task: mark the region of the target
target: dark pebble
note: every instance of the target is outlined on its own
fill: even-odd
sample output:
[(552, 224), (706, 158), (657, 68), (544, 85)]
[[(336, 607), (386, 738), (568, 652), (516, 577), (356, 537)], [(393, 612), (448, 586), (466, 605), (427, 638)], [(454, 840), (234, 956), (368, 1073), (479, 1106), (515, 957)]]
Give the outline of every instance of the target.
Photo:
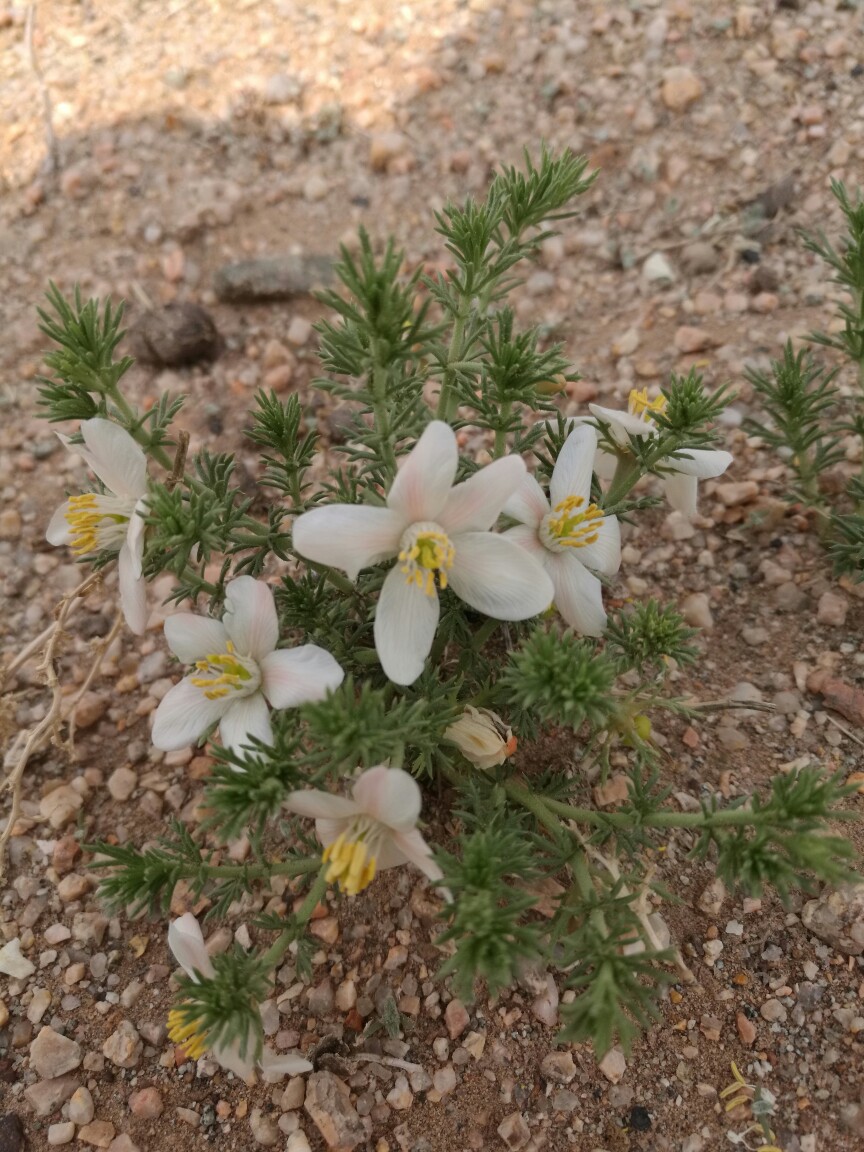
[(636, 1131), (648, 1131), (651, 1127), (651, 1119), (647, 1110), (641, 1106), (634, 1106), (631, 1110), (628, 1122), (628, 1127)]
[(316, 287), (328, 283), (332, 278), (333, 261), (328, 257), (289, 254), (270, 258), (249, 260), (225, 265), (217, 271), (214, 282), (214, 289), (219, 300), (228, 303), (252, 303), (260, 301), (281, 300), (308, 294)]
[(210, 314), (198, 305), (186, 302), (169, 304), (165, 308), (145, 312), (128, 332), (128, 351), (138, 360), (160, 367), (179, 367), (214, 359), (223, 351), (224, 343)]
[(11, 1113), (0, 1117), (0, 1152), (21, 1152), (25, 1146), (25, 1133), (22, 1123), (17, 1114)]

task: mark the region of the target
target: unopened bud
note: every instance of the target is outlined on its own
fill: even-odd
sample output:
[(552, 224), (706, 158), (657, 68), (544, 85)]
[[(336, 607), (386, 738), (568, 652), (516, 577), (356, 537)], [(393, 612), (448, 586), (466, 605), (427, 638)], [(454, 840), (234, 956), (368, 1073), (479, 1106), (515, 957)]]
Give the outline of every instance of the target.
[(500, 765), (516, 751), (517, 741), (511, 730), (497, 714), (489, 710), (468, 706), (460, 719), (449, 726), (444, 733), (445, 739), (454, 744), (469, 761), (479, 768), (487, 769)]

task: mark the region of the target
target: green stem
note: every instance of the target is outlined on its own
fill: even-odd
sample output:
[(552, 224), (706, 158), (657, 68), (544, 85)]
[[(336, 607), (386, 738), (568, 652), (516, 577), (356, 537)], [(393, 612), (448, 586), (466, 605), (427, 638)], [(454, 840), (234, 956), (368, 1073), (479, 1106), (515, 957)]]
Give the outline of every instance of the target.
[[(314, 911), (327, 889), (326, 873), (328, 867), (322, 867), (299, 909), (292, 916), (291, 926), (283, 931), (261, 959), (268, 969), (275, 968), (294, 941), (298, 936), (299, 929), (309, 921)], [(315, 861), (316, 867), (320, 866), (319, 862)]]
[(436, 415), (438, 419), (445, 421), (451, 421), (455, 412), (451, 413), (453, 385), (455, 377), (455, 365), (461, 361), (465, 351), (463, 347), (464, 331), (470, 308), (470, 296), (466, 293), (462, 298), (454, 324), (453, 332), (443, 375)]
[[(559, 834), (562, 829), (561, 822), (552, 811), (548, 800), (531, 792), (529, 788), (514, 781), (507, 781), (504, 786), (508, 794), (536, 817), (539, 823), (555, 835)], [(568, 862), (572, 870), (581, 894), (583, 898), (590, 898), (594, 892), (594, 887), (583, 850), (580, 848), (571, 855)]]
[(605, 508), (611, 508), (622, 501), (635, 485), (643, 474), (643, 467), (636, 458), (626, 453), (619, 454), (614, 476), (603, 502)]
[(388, 408), (387, 385), (387, 367), (378, 356), (376, 344), (376, 354), (371, 383), (371, 391), (374, 399), (373, 403), (375, 426), (378, 433), (382, 458), (391, 478), (395, 477), (397, 468)]
[(505, 425), (510, 413), (512, 405), (510, 401), (506, 401), (501, 404), (500, 412), (501, 426), (495, 431), (494, 457), (498, 457), (503, 456), (506, 451), (507, 447), (506, 429)]
[(488, 639), (489, 639), (501, 622), (496, 619), (489, 618), (482, 624), (474, 634), (472, 640), (472, 646), (474, 650), (479, 652)]
[(128, 403), (115, 385), (107, 394), (115, 404), (130, 426), (126, 429), (134, 439), (162, 466), (170, 472), (173, 468), (173, 461), (166, 451), (162, 447), (153, 445), (141, 426), (134, 410)]

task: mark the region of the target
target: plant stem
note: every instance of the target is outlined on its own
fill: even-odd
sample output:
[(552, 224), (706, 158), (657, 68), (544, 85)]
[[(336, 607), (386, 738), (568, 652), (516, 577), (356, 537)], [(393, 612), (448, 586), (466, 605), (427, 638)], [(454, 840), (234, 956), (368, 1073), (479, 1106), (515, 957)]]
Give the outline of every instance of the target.
[[(292, 917), (291, 926), (283, 931), (274, 943), (261, 958), (268, 969), (274, 968), (281, 960), (293, 941), (297, 938), (299, 930), (309, 921), (322, 896), (326, 893), (327, 885), (326, 877), (327, 867), (322, 867), (300, 907)], [(320, 866), (319, 862), (315, 861), (316, 867)]]
[(228, 865), (201, 865), (199, 869), (190, 868), (189, 877), (202, 873), (210, 878), (231, 878), (241, 874), (250, 878), (263, 878), (273, 875), (296, 876), (305, 875), (320, 869), (320, 859), (315, 858), (251, 865), (234, 864)]
[(455, 376), (455, 365), (461, 361), (465, 351), (463, 347), (464, 331), (470, 308), (470, 296), (466, 293), (461, 300), (454, 324), (453, 332), (443, 375), (436, 415), (438, 419), (449, 422), (454, 417), (451, 413), (453, 384)]
[(507, 447), (506, 430), (505, 425), (510, 413), (512, 405), (510, 401), (506, 401), (501, 404), (500, 412), (501, 426), (495, 431), (494, 457), (499, 457), (504, 455)]
[(615, 473), (609, 489), (603, 502), (605, 508), (612, 508), (622, 500), (636, 484), (643, 474), (643, 469), (639, 461), (629, 454), (623, 453), (618, 456)]
[(375, 426), (378, 433), (382, 458), (391, 478), (396, 476), (397, 467), (387, 402), (387, 367), (378, 355), (377, 343), (376, 354), (371, 383), (371, 389), (374, 400), (374, 410)]
[(170, 472), (173, 468), (173, 460), (162, 447), (154, 446), (140, 425), (135, 412), (115, 385), (107, 394), (116, 405), (120, 412), (129, 424), (127, 431), (157, 462)]

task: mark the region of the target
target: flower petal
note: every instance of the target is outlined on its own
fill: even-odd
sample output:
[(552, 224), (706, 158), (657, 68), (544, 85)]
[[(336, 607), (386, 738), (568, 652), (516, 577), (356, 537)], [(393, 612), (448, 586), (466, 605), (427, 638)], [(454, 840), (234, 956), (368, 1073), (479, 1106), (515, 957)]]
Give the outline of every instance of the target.
[(663, 476), (663, 487), (665, 495), (671, 507), (688, 519), (692, 519), (697, 513), (697, 501), (698, 481), (695, 476), (678, 473)]
[(146, 529), (145, 518), (147, 512), (147, 502), (139, 499), (130, 518), (127, 530), (126, 541), (130, 551), (135, 571), (136, 577), (141, 577), (143, 569), (144, 538)]
[(479, 532), (462, 534), (455, 541), (455, 560), (449, 575), (449, 583), (455, 593), (473, 608), (495, 619), (517, 621), (537, 615), (549, 607), (553, 598), (553, 587), (541, 564), (510, 538), (489, 533)]
[(94, 418), (81, 423), (80, 429), (84, 442), (84, 450), (78, 445), (67, 445), (71, 450), (83, 456), (90, 468), (109, 490), (118, 495), (136, 500), (145, 495), (147, 488), (146, 472), (147, 460), (142, 449), (127, 431), (112, 421), (100, 418)]
[(323, 700), (328, 692), (337, 688), (344, 678), (344, 672), (333, 656), (322, 648), (310, 644), (287, 650), (278, 650), (267, 654), (260, 663), (262, 675), (262, 690), (267, 699), (274, 708), (296, 707), (304, 703)]
[(274, 1083), (286, 1076), (296, 1076), (313, 1070), (313, 1065), (307, 1060), (298, 1054), (289, 1053), (279, 1054), (275, 1053), (273, 1049), (265, 1045), (262, 1052), (261, 1061), (262, 1077), (266, 1083)]
[(555, 605), (559, 613), (570, 626), (583, 635), (600, 636), (605, 631), (607, 617), (603, 607), (601, 582), (574, 557), (569, 555), (551, 555), (549, 567), (555, 590)]
[(324, 848), (335, 842), (342, 833), (345, 832), (350, 823), (350, 819), (321, 818), (316, 819), (315, 825), (317, 837)]
[(191, 613), (182, 612), (169, 616), (165, 619), (164, 632), (169, 648), (184, 664), (192, 664), (210, 654), (222, 653), (226, 650), (227, 634), (224, 626), (220, 621)]
[(207, 979), (214, 977), (214, 969), (204, 941), (200, 926), (195, 916), (190, 913), (185, 913), (170, 923), (168, 930), (168, 945), (176, 960), (188, 975), (195, 980), (195, 972)]
[(733, 457), (728, 451), (705, 449), (686, 448), (680, 450), (681, 455), (665, 458), (660, 462), (664, 467), (668, 467), (675, 472), (704, 479), (718, 477), (726, 471), (733, 461)]
[(541, 563), (546, 550), (539, 539), (537, 527), (522, 523), (517, 525), (501, 534), (502, 538), (510, 540), (518, 544), (522, 548), (535, 556)]
[(553, 470), (550, 485), (550, 502), (553, 508), (569, 496), (577, 496), (587, 501), (590, 495), (594, 456), (597, 448), (597, 434), (595, 428), (585, 425), (576, 428), (570, 433), (559, 454)]
[(213, 1056), (222, 1067), (231, 1072), (243, 1080), (248, 1080), (255, 1066), (255, 1043), (248, 1043), (245, 1057), (240, 1057), (240, 1044), (239, 1040), (229, 1045), (214, 1045), (211, 1051)]
[(607, 516), (602, 519), (597, 530), (597, 538), (595, 542), (574, 550), (574, 557), (590, 570), (607, 575), (613, 575), (620, 569), (621, 559), (620, 526), (616, 516)]
[(654, 436), (657, 432), (657, 425), (652, 421), (648, 421), (627, 411), (609, 409), (593, 403), (588, 406), (594, 418), (610, 425), (613, 438), (623, 446), (627, 446), (630, 437), (643, 438), (647, 436)]
[(254, 737), (268, 744), (272, 742), (273, 736), (268, 705), (261, 692), (257, 692), (247, 697), (235, 698), (224, 713), (219, 722), (220, 739), (224, 747), (229, 748), (236, 752), (243, 752), (243, 746), (251, 745), (251, 738)]
[(46, 539), (53, 545), (69, 545), (73, 539), (67, 516), (71, 509), (68, 499), (54, 511), (46, 531)]
[(470, 531), (482, 531), (491, 528), (500, 514), (505, 504), (517, 491), (526, 474), (524, 461), (519, 456), (509, 456), (495, 460), (475, 473), (468, 479), (452, 488), (443, 510), (438, 517), (441, 525), (449, 535)]
[(420, 789), (413, 777), (402, 769), (393, 769), (383, 766), (377, 766), (364, 772), (357, 780), (352, 790), (354, 800), (359, 809), (380, 823), (395, 829), (405, 829), (413, 827), (420, 815), (422, 800)]
[(296, 551), (311, 561), (345, 571), (351, 580), (355, 580), (359, 571), (396, 555), (399, 550), (399, 541), (408, 524), (404, 517), (391, 509), (360, 505), (332, 504), (304, 513), (293, 522), (293, 543)]
[(260, 660), (275, 649), (279, 639), (279, 626), (272, 589), (264, 581), (248, 576), (242, 576), (227, 583), (223, 621), (228, 638), (233, 642), (238, 652)]
[(156, 710), (151, 737), (154, 746), (163, 751), (173, 751), (185, 748), (194, 743), (207, 732), (209, 728), (220, 720), (226, 708), (225, 699), (211, 700), (206, 697), (201, 689), (192, 684), (188, 678), (184, 678), (167, 693)]
[(418, 521), (437, 520), (444, 507), (453, 484), (458, 463), (458, 454), (455, 435), (449, 424), (435, 420), (428, 425), (400, 468), (387, 497), (388, 508), (398, 513), (406, 526)]
[(550, 509), (549, 502), (541, 486), (533, 475), (526, 474), (515, 493), (507, 500), (503, 508), (503, 513), (525, 525), (529, 525), (536, 528)]
[(136, 566), (134, 554), (126, 542), (120, 550), (118, 560), (118, 571), (121, 608), (126, 622), (133, 634), (142, 636), (145, 632), (149, 615), (147, 604), (146, 584), (141, 575), (140, 564)]
[(394, 846), (400, 850), (404, 856), (432, 881), (437, 881), (442, 878), (443, 872), (432, 857), (432, 850), (416, 828), (406, 832), (396, 832), (393, 838)]
[(374, 626), (375, 645), (383, 670), (389, 679), (400, 685), (410, 685), (420, 676), (432, 645), (440, 614), (440, 608), (437, 592), (430, 596), (407, 580), (398, 567), (391, 570), (384, 582), (377, 607)]
[(335, 820), (340, 821), (352, 818), (358, 813), (358, 807), (354, 801), (343, 796), (333, 794), (316, 789), (305, 789), (291, 792), (285, 798), (284, 803), (287, 808), (298, 815), (319, 820)]

